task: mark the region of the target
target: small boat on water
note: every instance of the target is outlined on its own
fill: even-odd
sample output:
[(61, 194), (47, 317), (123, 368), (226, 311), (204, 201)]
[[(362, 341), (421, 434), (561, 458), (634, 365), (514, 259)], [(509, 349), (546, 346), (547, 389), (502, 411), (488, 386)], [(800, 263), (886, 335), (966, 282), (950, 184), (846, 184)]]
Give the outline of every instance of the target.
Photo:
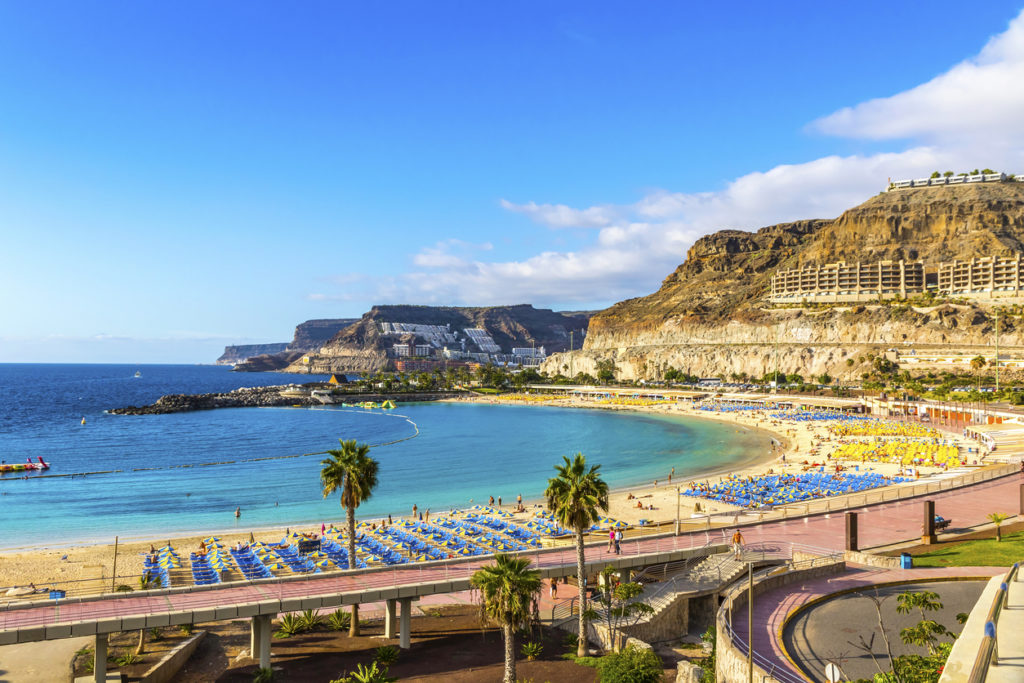
[(49, 469), (49, 464), (45, 462), (40, 455), (37, 464), (26, 458), (26, 463), (18, 463), (10, 464), (4, 463), (0, 464), (0, 473), (26, 472), (31, 471), (41, 471)]
[(134, 375), (135, 378), (137, 378), (141, 377), (141, 371), (139, 371), (137, 370)]

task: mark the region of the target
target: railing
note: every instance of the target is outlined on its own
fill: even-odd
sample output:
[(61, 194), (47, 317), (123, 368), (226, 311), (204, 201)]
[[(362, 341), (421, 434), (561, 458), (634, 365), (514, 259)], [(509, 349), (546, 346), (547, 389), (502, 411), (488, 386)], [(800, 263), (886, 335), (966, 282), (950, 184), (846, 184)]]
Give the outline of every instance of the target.
[[(721, 609), (726, 610), (727, 617), (723, 619), (720, 614), (716, 621), (729, 641), (729, 646), (741, 653), (751, 652), (751, 658), (754, 665), (765, 673), (766, 677), (761, 679), (776, 681), (780, 683), (806, 683), (806, 679), (801, 675), (788, 669), (778, 660), (748, 649), (748, 642), (733, 629), (732, 620), (733, 616), (732, 605), (733, 601), (748, 590), (744, 587), (737, 587), (727, 597), (726, 602)], [(814, 568), (842, 561), (843, 553), (830, 550), (825, 550), (822, 556), (790, 563), (784, 568), (785, 572)], [(771, 567), (753, 572), (753, 581), (755, 585), (766, 578), (779, 572), (779, 567)], [(790, 552), (795, 549), (807, 552), (815, 552), (820, 549), (800, 544), (790, 544)], [(753, 634), (747, 634), (748, 639)]]
[(1015, 563), (1006, 574), (994, 597), (985, 621), (982, 641), (976, 658), (968, 679), (968, 683), (985, 683), (990, 667), (998, 666), (998, 647), (997, 626), (999, 617), (1003, 609), (1006, 608), (1009, 595), (1009, 586), (1015, 580), (1019, 570), (1019, 563)]

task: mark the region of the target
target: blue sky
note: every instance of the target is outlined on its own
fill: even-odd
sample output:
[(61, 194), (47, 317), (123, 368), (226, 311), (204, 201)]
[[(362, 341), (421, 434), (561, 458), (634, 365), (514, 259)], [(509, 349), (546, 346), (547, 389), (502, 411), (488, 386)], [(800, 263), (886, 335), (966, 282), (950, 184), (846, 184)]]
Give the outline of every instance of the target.
[(937, 2), (923, 13), (912, 3), (732, 3), (419, 3), (0, 3), (0, 362), (210, 362), (225, 344), (289, 340), (294, 324), (310, 318), (358, 316), (375, 303), (495, 304), (524, 302), (560, 309), (598, 308), (655, 290), (698, 236), (722, 227), (756, 228), (782, 220), (833, 216), (880, 190), (886, 178), (926, 174), (938, 166), (989, 166), (1024, 172), (1024, 27), (1019, 3)]

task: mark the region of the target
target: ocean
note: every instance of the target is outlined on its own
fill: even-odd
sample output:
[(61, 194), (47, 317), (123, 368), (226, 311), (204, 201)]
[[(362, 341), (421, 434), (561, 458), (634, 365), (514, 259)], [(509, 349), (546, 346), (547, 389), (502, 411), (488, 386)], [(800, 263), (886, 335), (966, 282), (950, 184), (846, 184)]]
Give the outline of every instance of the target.
[(629, 412), (465, 403), (401, 403), (392, 411), (336, 407), (308, 408), (240, 408), (162, 415), (128, 416), (106, 414), (110, 408), (151, 403), (164, 394), (226, 391), (236, 388), (313, 381), (327, 377), (273, 373), (234, 373), (224, 366), (0, 364), (0, 457), (9, 463), (42, 456), (52, 467), (45, 476), (0, 475), (0, 548), (113, 541), (114, 536), (150, 538), (242, 528), (337, 523), (344, 517), (337, 495), (323, 499), (319, 482), (320, 452), (337, 447), (339, 437), (374, 444), (371, 455), (380, 461), (379, 486), (357, 512), (360, 518), (408, 514), (413, 506), (438, 511), (485, 502), (490, 497), (539, 499), (560, 457), (582, 451), (613, 487), (647, 484), (675, 469), (677, 477), (741, 468), (766, 455), (766, 435), (710, 421)]

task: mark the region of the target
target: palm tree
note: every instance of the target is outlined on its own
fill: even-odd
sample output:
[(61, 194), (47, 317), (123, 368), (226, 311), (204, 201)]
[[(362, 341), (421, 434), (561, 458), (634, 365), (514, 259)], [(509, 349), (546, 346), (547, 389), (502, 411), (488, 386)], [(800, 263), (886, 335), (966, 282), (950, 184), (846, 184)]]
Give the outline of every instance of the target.
[(1002, 522), (1008, 519), (1010, 515), (1003, 513), (990, 513), (987, 517), (990, 521), (994, 523), (996, 531), (996, 538), (997, 542), (1001, 541), (1001, 526)]
[(984, 357), (979, 355), (971, 359), (970, 364), (971, 368), (977, 372), (978, 374), (977, 382), (979, 391), (980, 391), (980, 386), (981, 376), (980, 371), (986, 366), (986, 361)]
[(503, 683), (516, 683), (515, 632), (516, 628), (527, 628), (532, 614), (532, 604), (538, 597), (541, 586), (540, 571), (529, 569), (531, 561), (527, 558), (517, 558), (507, 554), (497, 553), (494, 564), (481, 567), (470, 579), (470, 586), (480, 591), (481, 618), (497, 623), (503, 630), (505, 656), (505, 667)]
[(578, 656), (586, 655), (586, 636), (584, 613), (586, 609), (585, 596), (585, 580), (583, 532), (600, 520), (600, 511), (607, 512), (609, 507), (608, 485), (598, 476), (599, 465), (592, 465), (588, 471), (583, 453), (577, 453), (572, 460), (563, 455), (564, 464), (555, 466), (557, 476), (549, 480), (545, 494), (547, 506), (561, 525), (574, 530), (577, 555), (577, 574), (580, 604), (579, 621)]
[[(355, 539), (355, 509), (372, 495), (372, 491), (377, 486), (378, 461), (368, 456), (370, 445), (357, 443), (355, 439), (347, 441), (339, 439), (342, 449), (328, 450), (329, 458), (323, 460), (320, 475), (324, 498), (328, 497), (336, 491), (341, 490), (341, 504), (346, 511), (349, 568), (353, 570), (356, 566)], [(358, 617), (358, 605), (353, 605), (351, 611), (350, 636), (359, 636)]]

